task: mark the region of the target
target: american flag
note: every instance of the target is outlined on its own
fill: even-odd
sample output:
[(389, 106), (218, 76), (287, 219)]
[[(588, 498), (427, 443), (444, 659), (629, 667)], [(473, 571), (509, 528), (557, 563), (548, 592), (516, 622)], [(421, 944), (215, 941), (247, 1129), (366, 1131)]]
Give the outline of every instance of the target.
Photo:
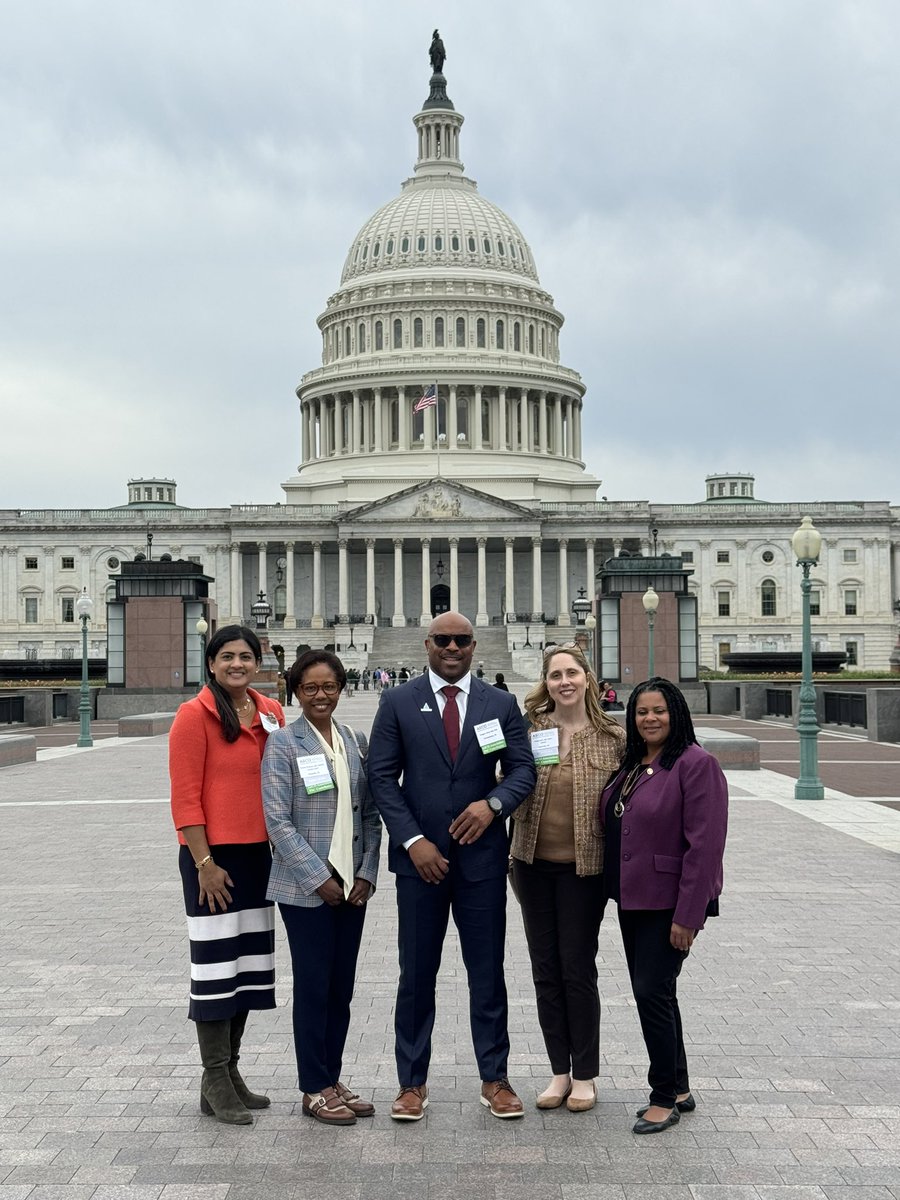
[(435, 407), (437, 404), (437, 389), (436, 385), (430, 385), (426, 389), (421, 397), (416, 403), (413, 410), (416, 413), (430, 407)]

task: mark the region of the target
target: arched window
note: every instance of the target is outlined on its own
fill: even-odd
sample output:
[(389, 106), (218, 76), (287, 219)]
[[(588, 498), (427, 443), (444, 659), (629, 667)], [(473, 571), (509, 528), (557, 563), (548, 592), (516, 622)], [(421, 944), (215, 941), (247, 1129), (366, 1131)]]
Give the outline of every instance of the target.
[(541, 327), (540, 336), (540, 351), (541, 357), (546, 357), (545, 346), (545, 331), (543, 327)]
[(504, 323), (501, 319), (496, 322), (496, 346), (499, 350), (504, 348)]
[(513, 349), (517, 352), (521, 351), (521, 327), (520, 322), (516, 321), (514, 324), (514, 328), (513, 332), (514, 336)]
[(418, 317), (414, 319), (413, 328), (413, 342), (414, 348), (422, 348), (423, 344), (423, 323), (422, 319)]
[(444, 319), (441, 317), (436, 317), (434, 323), (434, 343), (436, 347), (444, 347)]
[(486, 328), (484, 318), (478, 318), (476, 325), (476, 344), (477, 348), (485, 348), (486, 342)]
[(365, 325), (361, 321), (358, 326), (357, 341), (357, 353), (361, 354), (365, 352), (366, 343), (365, 330)]
[(762, 581), (760, 589), (760, 601), (761, 603), (760, 612), (762, 616), (777, 616), (776, 586), (775, 581), (771, 579), (767, 579)]
[(441, 234), (436, 234), (434, 238), (434, 248), (436, 252), (441, 252), (443, 249), (443, 239)]
[(368, 253), (368, 246), (364, 244), (362, 251), (362, 259), (364, 263), (367, 259)]
[(451, 250), (457, 253), (460, 249), (460, 240), (458, 234), (454, 233), (451, 238)]
[(483, 240), (483, 246), (485, 254), (491, 255), (492, 251), (492, 247), (491, 242), (489, 238), (485, 237)]
[(464, 396), (457, 394), (457, 443), (467, 443), (469, 439), (468, 414), (468, 399)]
[(344, 352), (345, 356), (350, 356), (351, 352), (351, 333), (350, 326), (346, 325), (344, 333)]
[(373, 249), (373, 259), (377, 260), (380, 256), (380, 242), (376, 242)]
[(476, 243), (475, 238), (471, 233), (468, 237), (467, 242), (468, 249), (470, 253), (476, 253)]
[(340, 331), (335, 328), (333, 338), (333, 351), (335, 359), (340, 357)]
[(528, 331), (528, 351), (531, 355), (535, 353), (535, 330), (533, 324), (529, 324)]
[(391, 236), (387, 241), (385, 251), (388, 256), (392, 255), (394, 250), (394, 240)]
[(510, 252), (511, 256), (514, 260), (517, 258), (516, 247), (514, 242), (510, 242)]
[(481, 408), (481, 445), (491, 445), (491, 413), (490, 402), (487, 398), (483, 398)]
[(420, 252), (424, 252), (426, 248), (426, 239), (424, 234), (419, 234), (417, 241), (417, 250)]
[(401, 252), (405, 254), (409, 252), (410, 246), (410, 240), (408, 235), (404, 234), (401, 241)]
[(456, 320), (456, 347), (465, 347), (466, 343), (466, 325), (465, 318), (459, 316)]
[(403, 339), (403, 333), (402, 320), (399, 318), (395, 318), (393, 322), (393, 349), (402, 349)]
[(374, 337), (375, 335), (375, 350), (379, 351), (383, 350), (383, 324), (381, 320), (377, 320), (375, 324)]
[(501, 257), (505, 257), (505, 250), (504, 243), (498, 239), (497, 246), (498, 255)]

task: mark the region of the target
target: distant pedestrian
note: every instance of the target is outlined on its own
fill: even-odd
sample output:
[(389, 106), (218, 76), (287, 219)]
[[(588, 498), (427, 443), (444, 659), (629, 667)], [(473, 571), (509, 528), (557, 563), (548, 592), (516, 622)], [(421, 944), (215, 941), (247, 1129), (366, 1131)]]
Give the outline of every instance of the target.
[(505, 682), (505, 678), (503, 673), (497, 673), (495, 676), (495, 687), (502, 691), (509, 692), (509, 688)]

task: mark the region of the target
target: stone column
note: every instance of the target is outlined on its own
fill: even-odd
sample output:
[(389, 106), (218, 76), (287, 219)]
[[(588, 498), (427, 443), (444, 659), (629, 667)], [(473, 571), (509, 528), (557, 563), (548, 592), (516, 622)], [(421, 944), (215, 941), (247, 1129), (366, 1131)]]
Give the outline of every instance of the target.
[(349, 598), (348, 557), (348, 539), (340, 539), (338, 543), (338, 608), (341, 616), (346, 616), (350, 613)]
[(541, 454), (546, 454), (548, 451), (547, 401), (547, 392), (542, 390), (539, 394), (539, 444), (538, 448)]
[(296, 628), (297, 623), (295, 609), (295, 583), (294, 579), (295, 563), (294, 556), (295, 544), (292, 540), (285, 543), (286, 553), (285, 582), (286, 590), (286, 611), (284, 623), (284, 628)]
[(527, 389), (521, 387), (519, 402), (519, 447), (523, 452), (529, 450), (528, 402), (528, 393)]
[(477, 538), (477, 609), (475, 621), (475, 626), (489, 626), (489, 616), (487, 612), (486, 585), (486, 538)]
[(410, 450), (410, 415), (407, 403), (405, 386), (400, 385), (398, 389), (398, 437), (400, 450)]
[(506, 388), (501, 386), (498, 390), (498, 447), (501, 452), (507, 449), (507, 411)]
[(421, 602), (420, 625), (427, 628), (432, 619), (430, 608), (431, 600), (430, 589), (430, 539), (423, 537), (420, 541), (421, 547)]
[(555, 399), (554, 412), (554, 452), (558, 455), (563, 455), (563, 434), (562, 411), (563, 398), (561, 394), (557, 394)]
[(320, 541), (314, 541), (313, 546), (313, 584), (311, 628), (324, 629), (324, 622), (322, 612), (322, 566), (321, 551), (322, 545)]
[(469, 430), (471, 448), (476, 451), (483, 450), (482, 441), (482, 385), (476, 385), (474, 393), (474, 420), (472, 418), (473, 414), (470, 413)]
[(230, 602), (231, 616), (237, 624), (242, 622), (242, 602), (243, 590), (241, 549), (239, 543), (231, 543), (230, 548)]
[(360, 401), (360, 394), (358, 389), (354, 389), (352, 393), (351, 436), (352, 445), (351, 450), (351, 454), (359, 454), (361, 446), (361, 424)]
[(384, 444), (384, 418), (383, 411), (382, 390), (379, 386), (374, 389), (374, 447), (375, 453), (379, 453), (383, 452)]
[(309, 436), (308, 402), (301, 402), (301, 463), (306, 463), (309, 459), (310, 455), (309, 446)]
[(455, 384), (451, 384), (449, 390), (448, 404), (447, 437), (447, 449), (454, 452), (457, 448), (458, 426), (457, 399), (457, 388)]
[(458, 560), (458, 554), (459, 538), (449, 538), (450, 550), (450, 606), (452, 610), (460, 611)]
[(593, 539), (587, 539), (585, 544), (586, 552), (586, 579), (585, 584), (588, 596), (594, 605), (596, 593), (595, 564), (595, 544)]
[(543, 608), (542, 597), (542, 575), (541, 542), (540, 535), (532, 538), (533, 549), (532, 578), (532, 620), (539, 620)]
[(404, 581), (403, 574), (403, 538), (393, 540), (394, 552), (394, 610), (392, 621), (392, 627), (404, 627), (406, 623), (403, 602)]
[(514, 545), (515, 539), (508, 536), (505, 540), (505, 608), (507, 613), (515, 613), (515, 598), (514, 594), (515, 582), (514, 555)]
[(568, 601), (567, 556), (567, 538), (560, 538), (558, 542), (559, 552), (559, 584), (557, 624), (562, 625), (571, 625)]
[(258, 590), (264, 591), (271, 604), (271, 599), (268, 595), (267, 572), (267, 544), (264, 540), (257, 543), (259, 564), (258, 571)]
[(375, 579), (375, 539), (370, 538), (365, 540), (366, 552), (366, 612), (372, 616), (373, 623), (377, 625)]
[(582, 433), (581, 422), (582, 400), (575, 400), (573, 408), (573, 441), (574, 457), (580, 461), (582, 458)]

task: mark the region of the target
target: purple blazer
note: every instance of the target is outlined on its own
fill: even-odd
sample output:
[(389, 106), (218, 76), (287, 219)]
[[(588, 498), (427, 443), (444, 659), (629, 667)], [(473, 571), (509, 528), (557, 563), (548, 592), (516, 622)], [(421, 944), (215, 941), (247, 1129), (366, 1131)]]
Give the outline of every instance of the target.
[[(703, 928), (708, 904), (721, 893), (723, 882), (723, 858), (727, 827), (728, 796), (726, 779), (716, 759), (695, 744), (688, 747), (670, 769), (653, 768), (653, 774), (644, 773), (626, 801), (621, 830), (620, 907), (627, 910), (647, 910), (674, 909), (673, 922), (695, 930)], [(622, 771), (617, 773), (601, 795), (600, 820), (605, 821), (607, 801)]]

